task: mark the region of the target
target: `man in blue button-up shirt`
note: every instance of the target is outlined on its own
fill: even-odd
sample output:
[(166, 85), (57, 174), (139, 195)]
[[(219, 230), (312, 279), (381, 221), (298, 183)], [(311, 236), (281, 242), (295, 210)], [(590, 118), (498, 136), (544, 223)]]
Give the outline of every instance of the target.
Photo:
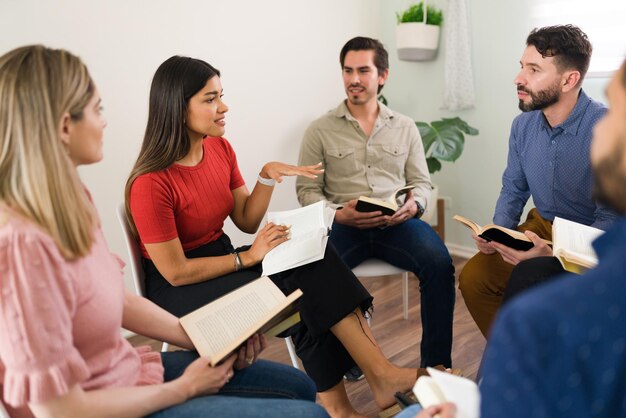
[[(593, 182), (589, 157), (589, 151), (593, 126), (606, 112), (605, 107), (587, 96), (581, 86), (588, 67), (592, 49), (586, 35), (578, 27), (566, 25), (534, 29), (527, 38), (527, 46), (520, 61), (521, 69), (515, 80), (520, 108), (523, 112), (513, 122), (510, 136), (507, 166), (503, 175), (501, 192), (497, 202), (493, 222), (499, 225), (524, 231), (535, 245), (529, 251), (517, 251), (473, 236), (480, 252), (467, 263), (460, 276), (460, 288), (470, 312), (483, 334), (487, 334), (497, 311), (502, 302), (502, 296), (512, 269), (520, 261), (534, 257), (551, 255), (551, 249), (542, 239), (552, 240), (551, 221), (557, 216), (605, 230), (615, 219), (614, 213), (596, 203), (592, 196)], [(525, 205), (531, 195), (535, 205), (525, 222), (518, 226)]]

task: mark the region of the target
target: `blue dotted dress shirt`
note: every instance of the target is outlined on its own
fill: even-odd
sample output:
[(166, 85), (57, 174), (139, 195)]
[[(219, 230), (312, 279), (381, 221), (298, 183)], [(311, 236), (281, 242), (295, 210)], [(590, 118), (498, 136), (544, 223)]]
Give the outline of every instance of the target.
[(595, 203), (592, 197), (593, 181), (589, 154), (593, 127), (606, 111), (605, 106), (589, 97), (581, 90), (577, 103), (570, 115), (562, 124), (551, 127), (540, 110), (522, 113), (514, 119), (511, 130), (507, 166), (502, 177), (502, 189), (496, 205), (493, 223), (515, 229), (519, 223), (520, 217), (528, 198), (532, 196), (534, 204), (542, 217), (552, 222), (555, 216), (605, 230), (616, 220), (615, 213)]
[(568, 275), (527, 291), (503, 307), (492, 330), (483, 362), (481, 386), (481, 418), (500, 417), (516, 418), (575, 417), (626, 417), (626, 218), (621, 219), (593, 243), (599, 258), (599, 265), (582, 276)]

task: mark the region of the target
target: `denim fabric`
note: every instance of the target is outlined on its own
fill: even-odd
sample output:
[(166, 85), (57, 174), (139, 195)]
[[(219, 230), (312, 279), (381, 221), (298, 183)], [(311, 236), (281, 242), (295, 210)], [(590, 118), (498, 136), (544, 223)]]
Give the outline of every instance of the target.
[(398, 267), (411, 271), (418, 277), (420, 284), (421, 315), (423, 328), (420, 367), (433, 366), (441, 364), (451, 368), (452, 327), (455, 293), (454, 267), (447, 249), (442, 241), (430, 225), (418, 219), (414, 218), (398, 225), (382, 229), (376, 228), (364, 230), (336, 223), (333, 226), (330, 239), (345, 263), (352, 269), (368, 258), (378, 258)]
[(414, 418), (422, 409), (420, 405), (418, 404), (414, 404), (404, 409), (399, 413), (394, 417), (396, 418)]
[[(279, 417), (300, 417), (327, 418), (327, 414), (321, 406), (314, 403), (316, 394), (315, 385), (304, 373), (292, 367), (277, 363), (259, 360), (251, 366), (235, 372), (233, 378), (215, 395), (198, 397), (181, 404), (150, 414), (149, 418), (191, 418), (208, 417), (235, 418), (258, 417), (262, 418)], [(170, 381), (180, 376), (188, 365), (199, 356), (194, 352), (178, 351), (162, 353), (165, 381)]]

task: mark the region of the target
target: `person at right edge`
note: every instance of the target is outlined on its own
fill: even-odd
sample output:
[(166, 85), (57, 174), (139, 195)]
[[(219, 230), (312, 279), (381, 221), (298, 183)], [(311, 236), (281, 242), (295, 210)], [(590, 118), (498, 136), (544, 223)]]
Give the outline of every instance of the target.
[[(460, 288), (468, 309), (483, 335), (487, 336), (495, 316), (502, 303), (504, 291), (514, 266), (523, 260), (552, 255), (552, 249), (542, 239), (552, 240), (552, 221), (556, 216), (605, 230), (616, 220), (616, 213), (593, 200), (592, 193), (593, 183), (589, 153), (593, 126), (607, 112), (604, 105), (591, 99), (582, 89), (582, 83), (589, 66), (592, 47), (585, 33), (574, 25), (559, 25), (534, 29), (527, 38), (526, 47), (520, 61), (521, 69), (515, 80), (521, 114), (515, 118), (511, 128), (507, 166), (502, 176), (502, 188), (496, 205), (493, 222), (498, 225), (523, 231), (535, 245), (528, 251), (517, 251), (499, 244), (486, 241), (473, 234), (479, 252), (467, 262), (460, 274)], [(524, 206), (531, 195), (536, 208), (531, 209), (525, 222), (518, 225)]]

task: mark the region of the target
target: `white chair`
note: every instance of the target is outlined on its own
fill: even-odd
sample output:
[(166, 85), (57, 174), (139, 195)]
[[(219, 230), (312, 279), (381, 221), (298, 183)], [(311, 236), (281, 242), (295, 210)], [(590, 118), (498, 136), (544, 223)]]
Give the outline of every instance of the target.
[[(139, 246), (131, 231), (130, 227), (126, 218), (124, 203), (120, 203), (117, 208), (117, 214), (118, 220), (122, 228), (129, 257), (131, 272), (135, 289), (135, 293), (140, 296), (145, 297), (145, 277), (141, 259), (141, 254)], [(169, 348), (169, 344), (167, 342), (163, 342), (161, 352), (167, 352)]]
[[(403, 310), (403, 318), (408, 320), (408, 271), (402, 269), (377, 258), (369, 258), (351, 270), (357, 277), (361, 278), (379, 276), (384, 276), (402, 274)], [(368, 319), (368, 325), (370, 322), (369, 316)]]
[[(129, 256), (132, 276), (136, 293), (141, 296), (145, 296), (145, 277), (141, 259), (141, 254), (139, 246), (130, 229), (126, 216), (124, 203), (120, 203), (117, 208), (117, 216), (123, 231), (126, 244)], [(295, 368), (300, 369), (300, 368), (294, 345), (291, 336), (285, 339), (291, 361)], [(164, 341), (162, 349), (163, 352), (168, 351), (169, 344)]]

